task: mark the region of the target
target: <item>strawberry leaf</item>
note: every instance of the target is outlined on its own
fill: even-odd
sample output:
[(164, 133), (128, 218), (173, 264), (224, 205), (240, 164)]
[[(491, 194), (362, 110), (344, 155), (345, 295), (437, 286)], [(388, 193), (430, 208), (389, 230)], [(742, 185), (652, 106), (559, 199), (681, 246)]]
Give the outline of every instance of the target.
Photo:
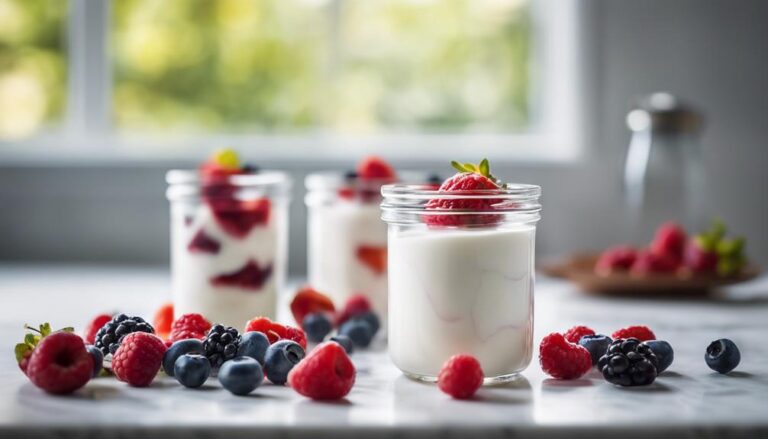
[(25, 335), (24, 339), (24, 343), (26, 344), (34, 347), (38, 343), (40, 339), (37, 335), (30, 333), (29, 333)]
[(14, 351), (17, 362), (21, 362), (27, 352), (33, 349), (32, 347), (25, 343), (20, 343), (15, 345)]
[(479, 166), (479, 170), (481, 174), (487, 177), (490, 177), (490, 167), (487, 158), (485, 158), (480, 162)]

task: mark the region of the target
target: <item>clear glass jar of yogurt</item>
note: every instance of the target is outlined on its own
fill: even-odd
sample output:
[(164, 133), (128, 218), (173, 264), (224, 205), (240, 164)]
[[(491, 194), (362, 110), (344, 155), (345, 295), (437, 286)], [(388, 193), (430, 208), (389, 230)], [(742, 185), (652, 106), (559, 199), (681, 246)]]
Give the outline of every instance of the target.
[(291, 180), (286, 173), (274, 171), (207, 176), (193, 170), (172, 170), (165, 175), (168, 183), (167, 197), (171, 205), (171, 254), (173, 303), (176, 316), (187, 313), (200, 313), (210, 321), (240, 328), (250, 319), (256, 316), (275, 318), (278, 294), (285, 284), (287, 272), (288, 207), (290, 199)]
[[(445, 360), (456, 354), (471, 354), (481, 363), (487, 383), (511, 380), (530, 363), (532, 355), (535, 230), (540, 216), (540, 187), (531, 185), (508, 185), (495, 190), (438, 191), (429, 186), (396, 184), (383, 187), (382, 218), (388, 225), (389, 303), (388, 349), (394, 364), (408, 377), (434, 382)], [(469, 206), (474, 204), (486, 206), (483, 210), (442, 208), (446, 203)]]

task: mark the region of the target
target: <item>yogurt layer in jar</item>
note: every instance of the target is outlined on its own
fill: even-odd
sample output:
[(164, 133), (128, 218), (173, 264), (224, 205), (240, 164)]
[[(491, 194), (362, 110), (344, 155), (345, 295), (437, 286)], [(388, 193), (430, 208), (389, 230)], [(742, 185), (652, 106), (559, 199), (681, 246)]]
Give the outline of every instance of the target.
[[(515, 378), (531, 362), (533, 346), (533, 324), (535, 232), (540, 210), (538, 185), (503, 184), (489, 177), (496, 185), (471, 189), (449, 189), (453, 187), (473, 187), (446, 181), (438, 191), (429, 186), (399, 184), (383, 186), (382, 217), (388, 224), (389, 308), (388, 342), (390, 355), (395, 365), (407, 376), (420, 380), (435, 381), (441, 367), (452, 355), (470, 354), (480, 362), (487, 383), (507, 381)], [(463, 172), (450, 179), (466, 179)]]

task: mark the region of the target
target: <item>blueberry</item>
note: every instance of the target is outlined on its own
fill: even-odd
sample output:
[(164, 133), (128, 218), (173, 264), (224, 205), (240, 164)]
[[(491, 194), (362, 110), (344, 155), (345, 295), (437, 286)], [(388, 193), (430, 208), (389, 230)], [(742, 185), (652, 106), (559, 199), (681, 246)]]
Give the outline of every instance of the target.
[(589, 352), (591, 356), (593, 366), (597, 365), (599, 360), (606, 352), (612, 341), (610, 337), (600, 334), (596, 335), (585, 335), (580, 339), (578, 344), (586, 348)]
[(338, 332), (339, 334), (348, 336), (352, 341), (355, 346), (366, 347), (370, 344), (373, 336), (373, 332), (371, 326), (366, 320), (355, 319), (346, 322), (340, 327)]
[(282, 340), (271, 345), (267, 350), (265, 357), (265, 368), (267, 377), (272, 383), (280, 385), (285, 384), (289, 371), (305, 357), (305, 350), (298, 344), (289, 340)]
[(254, 331), (244, 333), (241, 337), (241, 340), (238, 347), (237, 354), (239, 356), (244, 356), (253, 358), (263, 365), (266, 352), (270, 344), (268, 339), (262, 332)]
[(380, 329), (380, 321), (378, 317), (374, 312), (368, 311), (353, 317), (353, 321), (358, 319), (362, 320), (366, 322), (370, 325), (372, 332), (372, 336), (376, 335)]
[(332, 331), (332, 323), (325, 313), (311, 313), (304, 317), (302, 323), (302, 327), (304, 330), (309, 341), (316, 343), (322, 342), (327, 335)]
[(705, 360), (708, 366), (713, 370), (723, 374), (727, 374), (738, 366), (740, 359), (740, 351), (733, 341), (726, 339), (720, 339), (710, 343), (706, 350), (705, 356)]
[(89, 353), (93, 359), (93, 368), (92, 377), (97, 377), (101, 371), (103, 364), (103, 357), (104, 359), (103, 353), (99, 349), (92, 345), (87, 345), (86, 348)]
[(672, 363), (674, 359), (674, 352), (671, 346), (668, 342), (660, 340), (652, 340), (641, 343), (640, 349), (644, 346), (646, 346), (654, 353), (658, 360), (658, 365), (657, 372), (660, 373), (666, 370)]
[(164, 372), (169, 376), (173, 377), (175, 372), (174, 371), (176, 361), (181, 355), (192, 353), (204, 353), (202, 341), (195, 339), (185, 339), (173, 343), (166, 351), (163, 356), (162, 365)]
[(330, 338), (330, 341), (336, 342), (344, 348), (347, 354), (352, 354), (354, 350), (353, 342), (348, 336), (344, 335), (337, 335)]
[(247, 395), (257, 388), (263, 382), (264, 374), (262, 368), (258, 361), (252, 357), (240, 356), (224, 362), (220, 368), (218, 374), (218, 379), (222, 386), (230, 392), (236, 395)]
[(176, 359), (173, 370), (173, 375), (179, 383), (189, 388), (197, 388), (203, 385), (211, 373), (211, 364), (206, 356), (199, 354), (183, 354)]

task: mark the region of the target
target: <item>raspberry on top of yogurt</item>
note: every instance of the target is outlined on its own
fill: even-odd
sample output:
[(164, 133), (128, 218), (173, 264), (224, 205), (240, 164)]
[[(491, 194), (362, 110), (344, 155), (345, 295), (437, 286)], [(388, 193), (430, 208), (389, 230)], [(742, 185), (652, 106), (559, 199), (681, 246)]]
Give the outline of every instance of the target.
[(437, 198), (429, 200), (426, 206), (427, 210), (446, 211), (462, 211), (467, 213), (453, 215), (447, 214), (425, 215), (425, 222), (431, 226), (468, 226), (489, 225), (498, 223), (500, 219), (498, 215), (490, 214), (473, 214), (472, 211), (484, 211), (493, 210), (495, 205), (503, 200), (490, 198), (480, 198), (476, 196), (504, 189), (505, 185), (490, 173), (490, 166), (487, 159), (483, 159), (479, 164), (451, 162), (452, 167), (460, 171), (446, 180), (439, 186), (438, 192), (455, 193), (454, 195), (467, 195), (467, 198)]
[(359, 199), (364, 202), (377, 202), (380, 197), (379, 190), (381, 185), (391, 183), (397, 179), (397, 175), (393, 167), (383, 159), (377, 156), (367, 156), (360, 161), (354, 171), (349, 172), (345, 175), (347, 184), (338, 189), (338, 194), (340, 198), (350, 200)]
[(243, 200), (236, 198), (237, 188), (230, 180), (232, 176), (254, 174), (257, 170), (254, 166), (242, 163), (236, 151), (228, 148), (215, 151), (210, 158), (198, 168), (202, 178), (202, 197), (210, 207), (214, 217), (221, 229), (233, 237), (240, 239), (244, 239), (255, 226), (268, 224), (271, 207), (269, 199), (265, 198)]

